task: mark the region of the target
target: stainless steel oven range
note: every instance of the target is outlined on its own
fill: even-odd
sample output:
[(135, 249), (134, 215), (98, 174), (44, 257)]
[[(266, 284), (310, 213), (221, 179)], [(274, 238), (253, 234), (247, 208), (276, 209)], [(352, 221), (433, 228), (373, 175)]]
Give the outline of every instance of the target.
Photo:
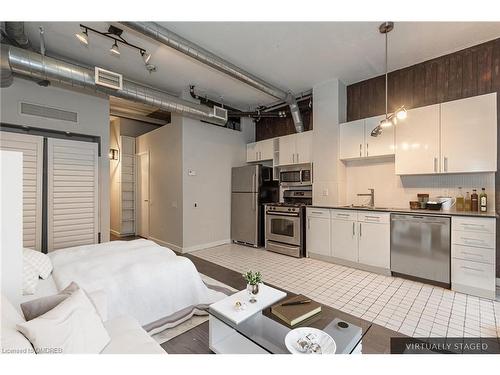
[(265, 226), (266, 248), (267, 250), (295, 257), (301, 257), (305, 256), (305, 206), (312, 203), (312, 192), (309, 190), (285, 190), (284, 195), (285, 203), (272, 203), (266, 204), (265, 211)]

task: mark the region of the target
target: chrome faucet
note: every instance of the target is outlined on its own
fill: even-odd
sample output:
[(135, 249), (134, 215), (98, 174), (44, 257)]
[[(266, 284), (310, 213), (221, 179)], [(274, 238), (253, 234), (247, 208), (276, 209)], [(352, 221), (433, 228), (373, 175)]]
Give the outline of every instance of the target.
[(373, 188), (369, 188), (371, 189), (367, 189), (371, 192), (368, 194), (357, 194), (358, 197), (365, 196), (369, 196), (370, 198), (370, 202), (368, 204), (369, 207), (374, 207), (374, 190)]

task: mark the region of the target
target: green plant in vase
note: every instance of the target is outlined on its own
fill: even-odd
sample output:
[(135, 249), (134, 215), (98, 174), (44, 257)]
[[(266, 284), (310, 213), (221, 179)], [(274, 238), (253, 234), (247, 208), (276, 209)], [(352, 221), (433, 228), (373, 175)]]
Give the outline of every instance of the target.
[(249, 293), (250, 297), (250, 298), (249, 302), (254, 303), (257, 301), (256, 296), (259, 292), (259, 286), (262, 282), (262, 274), (258, 271), (254, 272), (250, 270), (243, 274), (244, 279), (247, 283), (247, 292)]

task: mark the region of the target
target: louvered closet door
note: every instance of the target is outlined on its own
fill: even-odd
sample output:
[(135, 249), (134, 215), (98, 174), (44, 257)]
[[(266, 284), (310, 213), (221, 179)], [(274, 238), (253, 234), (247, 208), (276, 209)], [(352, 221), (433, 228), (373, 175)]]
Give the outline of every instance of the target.
[(98, 221), (98, 145), (94, 143), (56, 139), (48, 139), (48, 193), (47, 197), (48, 205), (48, 251), (75, 246), (97, 243), (99, 230)]
[(0, 149), (5, 150), (23, 152), (23, 246), (29, 248), (37, 250), (41, 250), (42, 229), (42, 199), (43, 155), (43, 137), (30, 135), (5, 132), (0, 132)]

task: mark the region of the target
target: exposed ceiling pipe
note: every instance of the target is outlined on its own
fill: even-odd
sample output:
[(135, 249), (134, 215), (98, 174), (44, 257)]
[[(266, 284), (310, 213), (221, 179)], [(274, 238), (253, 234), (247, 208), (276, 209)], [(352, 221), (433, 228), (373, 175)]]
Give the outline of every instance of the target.
[(24, 22), (5, 22), (5, 31), (7, 35), (10, 40), (15, 42), (19, 47), (24, 48), (30, 48), (30, 44), (29, 40), (24, 31)]
[(120, 22), (124, 25), (167, 46), (175, 49), (205, 64), (249, 85), (275, 98), (285, 101), (290, 107), (295, 126), (297, 132), (303, 132), (304, 129), (302, 119), (295, 97), (291, 92), (287, 92), (270, 84), (203, 48), (189, 41), (175, 33), (154, 22)]
[(12, 85), (12, 73), (36, 81), (45, 80), (75, 89), (83, 89), (93, 92), (98, 92), (149, 105), (170, 112), (178, 113), (185, 116), (224, 126), (226, 121), (213, 117), (213, 110), (206, 106), (189, 102), (152, 88), (131, 81), (123, 78), (123, 89), (116, 90), (96, 85), (94, 77), (95, 72), (93, 68), (82, 67), (40, 54), (36, 52), (11, 46), (1, 45), (1, 80), (2, 88)]

